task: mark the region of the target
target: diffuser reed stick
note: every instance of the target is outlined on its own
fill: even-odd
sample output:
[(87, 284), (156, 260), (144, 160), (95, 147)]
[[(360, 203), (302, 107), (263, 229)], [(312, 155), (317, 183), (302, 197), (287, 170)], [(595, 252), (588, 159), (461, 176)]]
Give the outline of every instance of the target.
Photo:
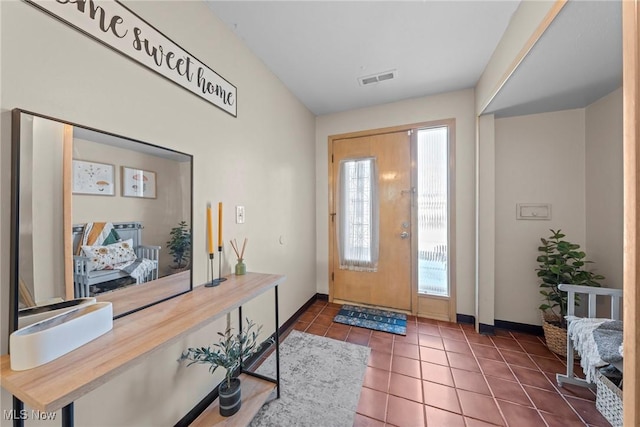
[(237, 248), (237, 243), (234, 238), (234, 240), (230, 240), (230, 243), (237, 257), (237, 258), (241, 258), (240, 254)]
[(239, 246), (235, 238), (234, 239), (229, 241), (238, 259), (242, 259), (244, 258), (244, 254), (248, 240), (247, 238), (244, 239), (242, 249), (240, 252), (239, 247)]
[(242, 251), (241, 249), (240, 257), (238, 258), (242, 259), (244, 258), (244, 254), (246, 246), (248, 240), (249, 239), (245, 238), (243, 244)]

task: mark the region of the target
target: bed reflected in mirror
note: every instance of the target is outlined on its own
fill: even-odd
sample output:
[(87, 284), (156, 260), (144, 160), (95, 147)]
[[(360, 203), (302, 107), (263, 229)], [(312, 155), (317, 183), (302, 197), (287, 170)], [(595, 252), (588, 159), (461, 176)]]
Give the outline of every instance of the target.
[(192, 284), (189, 257), (185, 259), (181, 268), (175, 268), (174, 259), (167, 244), (171, 239), (170, 231), (184, 221), (187, 225), (185, 237), (191, 245), (192, 155), (28, 112), (13, 110), (13, 143), (14, 193), (12, 250), (14, 310), (20, 315), (43, 311), (45, 306), (53, 306), (79, 298), (92, 298), (113, 303), (114, 317), (118, 317), (191, 290)]

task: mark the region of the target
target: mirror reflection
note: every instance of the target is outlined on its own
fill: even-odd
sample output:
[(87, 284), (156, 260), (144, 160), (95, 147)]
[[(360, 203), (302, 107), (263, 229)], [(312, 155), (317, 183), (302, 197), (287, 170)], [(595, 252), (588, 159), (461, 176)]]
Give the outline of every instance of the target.
[(13, 161), (19, 168), (17, 187), (18, 210), (14, 246), (17, 256), (17, 273), (14, 279), (20, 317), (41, 310), (42, 306), (80, 298), (92, 298), (113, 303), (114, 317), (120, 316), (190, 290), (191, 286), (190, 254), (191, 250), (191, 198), (192, 156), (168, 149), (26, 112), (15, 110), (14, 117), (18, 158)]

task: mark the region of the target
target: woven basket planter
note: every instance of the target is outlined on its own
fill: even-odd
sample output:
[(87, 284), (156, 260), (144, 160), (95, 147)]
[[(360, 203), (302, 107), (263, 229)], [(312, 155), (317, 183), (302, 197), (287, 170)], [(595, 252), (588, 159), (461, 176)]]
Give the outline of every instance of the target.
[[(552, 313), (542, 312), (543, 324), (543, 328), (546, 344), (549, 349), (556, 354), (566, 358), (567, 354), (567, 330), (556, 325), (560, 323), (560, 317)], [(577, 352), (574, 352), (574, 359), (577, 360), (579, 359)]]
[(596, 408), (613, 427), (623, 427), (623, 418), (622, 391), (606, 377), (597, 371), (596, 376), (597, 393), (596, 404)]

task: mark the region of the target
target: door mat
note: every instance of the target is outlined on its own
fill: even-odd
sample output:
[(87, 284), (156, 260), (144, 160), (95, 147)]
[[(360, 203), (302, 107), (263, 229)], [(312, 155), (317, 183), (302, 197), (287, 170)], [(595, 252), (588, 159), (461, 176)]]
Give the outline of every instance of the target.
[(406, 335), (407, 316), (402, 313), (377, 309), (348, 305), (343, 305), (339, 312), (334, 318), (334, 322), (355, 326), (402, 335)]

